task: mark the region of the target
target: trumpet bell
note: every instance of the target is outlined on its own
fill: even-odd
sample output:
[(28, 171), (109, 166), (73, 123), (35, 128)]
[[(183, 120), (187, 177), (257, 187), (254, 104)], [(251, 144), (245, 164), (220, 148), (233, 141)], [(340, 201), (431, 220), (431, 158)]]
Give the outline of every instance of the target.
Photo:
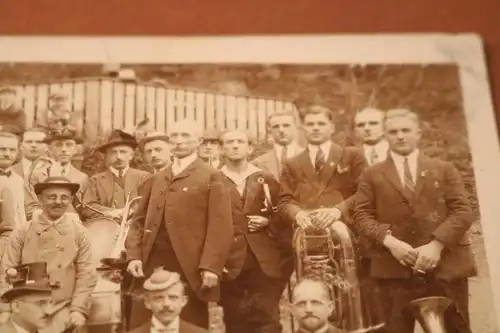
[(450, 306), (452, 302), (450, 298), (437, 296), (427, 297), (414, 300), (409, 303), (408, 308), (413, 314), (415, 318), (426, 333), (446, 333), (444, 322), (444, 313)]

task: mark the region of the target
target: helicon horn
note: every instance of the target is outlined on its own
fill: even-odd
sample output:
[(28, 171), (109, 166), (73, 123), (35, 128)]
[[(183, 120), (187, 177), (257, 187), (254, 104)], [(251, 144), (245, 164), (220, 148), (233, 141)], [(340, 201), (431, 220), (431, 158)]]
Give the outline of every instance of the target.
[(415, 318), (422, 328), (425, 333), (447, 333), (444, 323), (444, 312), (448, 309), (452, 302), (450, 298), (437, 296), (427, 297), (414, 300), (409, 303), (408, 308), (413, 314)]

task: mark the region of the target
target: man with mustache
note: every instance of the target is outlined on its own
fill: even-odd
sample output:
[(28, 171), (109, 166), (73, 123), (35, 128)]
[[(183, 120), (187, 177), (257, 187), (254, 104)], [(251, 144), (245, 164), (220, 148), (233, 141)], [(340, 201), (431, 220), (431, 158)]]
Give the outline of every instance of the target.
[(355, 132), (357, 139), (361, 140), (365, 158), (367, 162), (370, 166), (374, 164), (386, 160), (389, 149), (389, 146), (384, 136), (384, 130), (383, 126), (385, 115), (384, 111), (374, 108), (365, 108), (357, 113), (354, 118)]
[(144, 137), (140, 140), (138, 145), (140, 150), (143, 154), (143, 159), (146, 164), (152, 169), (153, 173), (159, 172), (164, 169), (171, 164), (172, 160), (171, 146), (170, 145), (168, 136), (166, 134), (157, 132), (149, 133)]
[(224, 321), (227, 333), (251, 332), (266, 333), (278, 333), (282, 331), (279, 314), (279, 303), (281, 292), (277, 287), (282, 277), (280, 266), (281, 255), (275, 238), (289, 226), (279, 226), (281, 220), (277, 219), (273, 207), (278, 202), (279, 192), (279, 183), (270, 173), (263, 171), (248, 162), (248, 156), (253, 152), (249, 136), (244, 132), (236, 130), (229, 130), (221, 133), (220, 138), (223, 153), (226, 163), (220, 170), (227, 179), (228, 188), (233, 189), (236, 197), (233, 201), (233, 219), (234, 227), (243, 229), (241, 234), (235, 230), (235, 238), (229, 259), (226, 264), (227, 272), (221, 286), (221, 302), (224, 312)]
[(108, 217), (117, 220), (121, 220), (123, 216), (127, 197), (128, 195), (132, 199), (138, 196), (138, 189), (149, 175), (146, 171), (131, 168), (130, 164), (134, 157), (137, 144), (135, 137), (130, 134), (120, 130), (114, 130), (106, 143), (100, 146), (97, 150), (105, 155), (107, 170), (101, 173), (96, 174), (90, 177), (83, 194), (83, 206), (82, 214), (85, 219), (89, 219), (101, 216), (97, 211), (101, 212)]
[[(77, 134), (74, 128), (68, 126), (59, 130), (50, 132), (44, 141), (48, 145), (49, 153), (49, 159), (36, 161), (40, 164), (32, 166), (33, 170), (31, 175), (29, 175), (30, 189), (33, 190), (35, 185), (43, 182), (50, 177), (55, 176), (61, 176), (66, 178), (75, 183), (80, 184), (80, 189), (73, 199), (72, 203), (69, 207), (68, 212), (79, 213), (83, 189), (88, 179), (88, 176), (74, 167), (71, 162), (72, 158), (77, 150), (77, 146), (83, 142), (83, 141)], [(42, 210), (40, 204), (36, 205), (32, 204), (27, 211), (27, 216), (31, 219)]]
[(162, 332), (177, 333), (208, 333), (207, 330), (191, 324), (180, 319), (180, 313), (188, 301), (188, 297), (185, 292), (185, 286), (178, 273), (166, 271), (162, 267), (158, 267), (143, 284), (143, 296), (145, 307), (150, 310), (152, 314), (151, 319), (143, 325), (136, 328), (128, 333), (158, 333)]
[(0, 131), (9, 132), (21, 136), (24, 132), (26, 128), (26, 115), (23, 109), (16, 105), (16, 98), (17, 92), (15, 88), (8, 86), (0, 87)]
[(331, 325), (328, 320), (335, 306), (331, 297), (331, 293), (327, 285), (320, 281), (305, 279), (299, 282), (294, 288), (291, 302), (292, 304), (292, 312), (297, 320), (299, 328), (295, 333), (343, 333), (344, 331)]
[(220, 131), (217, 128), (205, 129), (202, 139), (202, 142), (198, 150), (198, 157), (206, 163), (214, 168), (219, 169), (223, 164), (221, 156), (221, 148), (219, 140)]
[(414, 318), (408, 310), (407, 304), (417, 298), (432, 296), (444, 296), (452, 299), (452, 304), (444, 314), (445, 332), (454, 333), (471, 333), (468, 306), (468, 278), (477, 275), (477, 270), (471, 250), (471, 240), (469, 236), (469, 229), (473, 222), (473, 218), (466, 191), (459, 172), (453, 164), (426, 156), (418, 147), (422, 135), (419, 116), (415, 112), (405, 109), (394, 109), (387, 112), (384, 124), (385, 135), (390, 147), (389, 155), (386, 160), (367, 169), (361, 177), (355, 203), (353, 227), (370, 242), (370, 275), (373, 279), (377, 296), (380, 301), (377, 305), (382, 309), (386, 322), (385, 333), (414, 333)]
[(38, 333), (62, 332), (69, 328), (79, 328), (83, 327), (89, 314), (92, 293), (97, 281), (97, 275), (93, 265), (91, 245), (86, 229), (74, 215), (66, 213), (74, 195), (78, 192), (79, 184), (70, 182), (66, 177), (51, 177), (42, 183), (35, 184), (34, 191), (37, 195), (43, 208), (42, 213), (34, 218), (31, 222), (18, 227), (11, 233), (7, 247), (1, 262), (2, 272), (8, 273), (8, 269), (23, 264), (28, 264), (34, 262), (45, 262), (47, 266), (48, 279), (53, 284), (61, 286), (53, 293), (54, 309), (55, 314), (49, 325)]
[[(161, 266), (170, 271), (179, 273), (182, 280), (186, 282), (188, 300), (180, 315), (182, 319), (202, 328), (209, 328), (208, 302), (218, 300), (220, 292), (219, 285), (223, 269), (233, 241), (233, 224), (231, 212), (231, 197), (225, 185), (223, 175), (218, 171), (205, 164), (196, 154), (201, 142), (202, 130), (198, 123), (185, 119), (172, 124), (168, 134), (173, 148), (174, 162), (165, 169), (155, 174), (147, 180), (141, 189), (141, 197), (128, 234), (127, 245), (128, 272), (139, 280), (153, 272), (155, 267)], [(131, 328), (141, 325), (150, 314), (142, 309), (132, 309)]]
[(52, 292), (56, 286), (51, 285), (47, 277), (46, 266), (46, 262), (35, 262), (10, 268), (7, 276), (9, 284), (13, 287), (2, 294), (1, 300), (9, 305), (12, 313), (9, 320), (0, 324), (0, 332), (5, 333), (35, 333), (39, 332), (48, 326), (50, 322), (52, 309)]
[(38, 128), (33, 128), (25, 131), (22, 137), (21, 149), (22, 157), (20, 161), (13, 166), (13, 170), (19, 174), (24, 180), (26, 184), (29, 184), (29, 176), (33, 162), (42, 156), (46, 156), (48, 147), (46, 141), (47, 134), (44, 129)]

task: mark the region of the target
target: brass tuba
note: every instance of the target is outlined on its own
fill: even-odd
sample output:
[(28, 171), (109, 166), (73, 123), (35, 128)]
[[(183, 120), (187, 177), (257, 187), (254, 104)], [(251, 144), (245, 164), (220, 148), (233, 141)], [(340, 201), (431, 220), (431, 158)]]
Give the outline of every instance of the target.
[(101, 259), (101, 263), (106, 266), (110, 268), (120, 268), (124, 265), (124, 261), (122, 255), (125, 250), (125, 244), (129, 229), (130, 229), (131, 220), (130, 216), (132, 212), (132, 207), (141, 197), (139, 196), (132, 199), (130, 197), (131, 194), (129, 193), (126, 199), (126, 203), (124, 209), (124, 213), (120, 222), (119, 228), (113, 239), (114, 247), (108, 257)]
[(446, 333), (444, 322), (444, 312), (448, 309), (452, 302), (450, 298), (444, 297), (435, 296), (431, 297), (428, 297), (416, 299), (409, 303), (408, 308), (413, 314), (425, 333)]
[(304, 230), (299, 228), (295, 231), (294, 238), (296, 269), (297, 280), (299, 281), (305, 278), (320, 280), (330, 287), (331, 298), (335, 305), (333, 313), (330, 319), (335, 326), (349, 332), (370, 332), (381, 328), (384, 324), (379, 322), (375, 322), (376, 318), (371, 318), (368, 304), (363, 300), (358, 277), (358, 258), (353, 241), (353, 236), (346, 224), (336, 220), (330, 228), (324, 229), (311, 228)]

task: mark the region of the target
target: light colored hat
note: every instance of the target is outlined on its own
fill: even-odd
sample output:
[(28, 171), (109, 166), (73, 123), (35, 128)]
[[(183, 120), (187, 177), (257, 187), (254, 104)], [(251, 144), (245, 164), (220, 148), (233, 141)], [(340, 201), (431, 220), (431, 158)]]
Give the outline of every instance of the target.
[(149, 278), (144, 282), (143, 287), (147, 291), (159, 291), (167, 289), (172, 286), (176, 284), (182, 282), (179, 274), (175, 272), (171, 272), (167, 271), (162, 267), (157, 267)]

